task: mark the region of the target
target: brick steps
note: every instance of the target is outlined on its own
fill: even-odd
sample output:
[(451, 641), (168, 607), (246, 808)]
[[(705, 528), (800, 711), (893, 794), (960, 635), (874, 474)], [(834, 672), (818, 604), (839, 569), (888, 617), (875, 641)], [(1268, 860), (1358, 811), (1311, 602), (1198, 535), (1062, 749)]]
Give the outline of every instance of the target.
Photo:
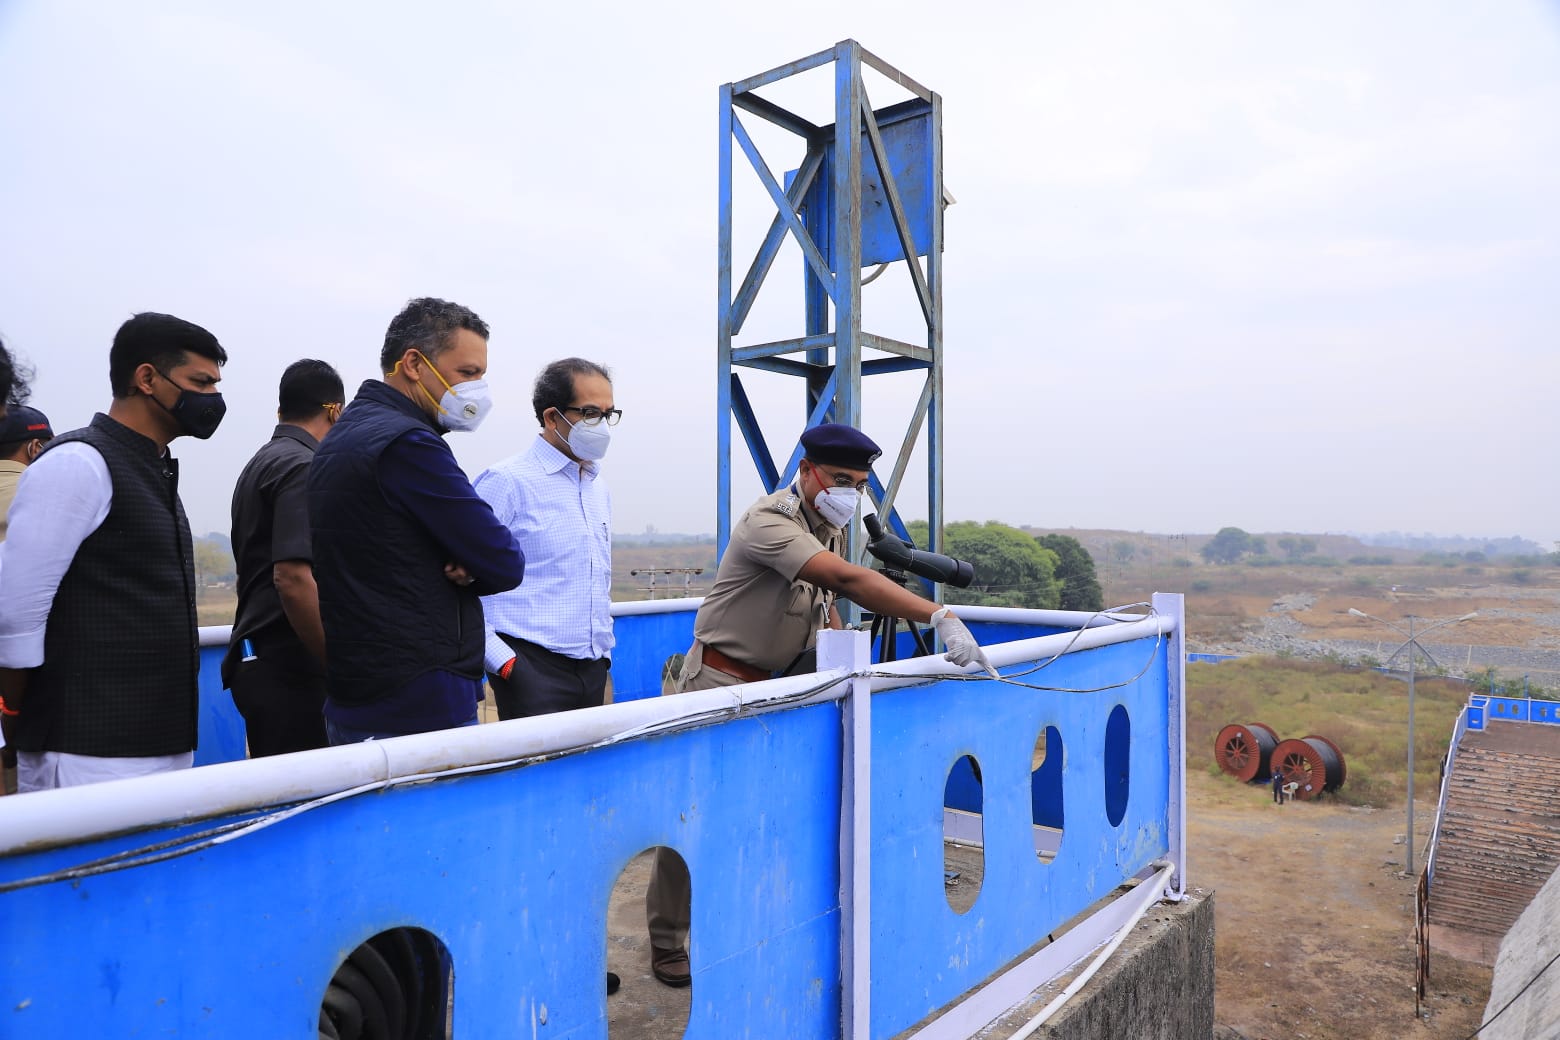
[(1494, 724), (1485, 732), (1466, 734), (1447, 787), (1447, 801), (1439, 835), (1428, 912), (1431, 926), (1496, 944), (1560, 864), (1560, 731), (1554, 732), (1552, 753), (1546, 753), (1548, 738), (1518, 724)]

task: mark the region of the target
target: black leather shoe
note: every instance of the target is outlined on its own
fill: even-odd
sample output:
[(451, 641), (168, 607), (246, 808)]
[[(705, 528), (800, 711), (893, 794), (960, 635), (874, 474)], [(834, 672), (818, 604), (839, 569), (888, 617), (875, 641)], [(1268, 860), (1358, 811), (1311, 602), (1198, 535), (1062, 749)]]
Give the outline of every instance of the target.
[(669, 949), (652, 948), (652, 972), (659, 981), (669, 986), (679, 988), (689, 986), (691, 982), (690, 962), (685, 948)]
[(609, 996), (614, 994), (619, 990), (621, 983), (620, 977), (615, 973), (608, 971), (606, 974), (606, 992)]

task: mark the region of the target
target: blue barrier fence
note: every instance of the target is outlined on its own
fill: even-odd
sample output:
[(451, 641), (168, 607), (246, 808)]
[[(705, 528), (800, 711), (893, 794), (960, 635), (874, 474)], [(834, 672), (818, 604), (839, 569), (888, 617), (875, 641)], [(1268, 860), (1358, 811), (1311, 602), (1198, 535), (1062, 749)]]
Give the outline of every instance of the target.
[[(833, 634), (818, 674), (667, 698), (640, 696), (598, 708), (0, 800), (0, 995), (8, 1036), (312, 1036), (326, 984), (350, 950), (387, 928), (416, 927), (438, 937), (453, 963), (455, 1036), (605, 1037), (606, 906), (617, 875), (642, 850), (667, 845), (686, 858), (693, 881), (693, 1001), (687, 1037), (892, 1037), (944, 1011), (917, 1036), (966, 1036), (1006, 1009), (987, 984), (1019, 977), (1030, 990), (1077, 958), (1045, 941), (1070, 920), (1081, 937), (1109, 911), (1078, 921), (1084, 910), (1165, 860), (1173, 865), (1172, 892), (1184, 891), (1183, 667), (1181, 597), (1156, 596), (1157, 614), (1138, 621), (1046, 612), (965, 609), (984, 632), (1042, 632), (1089, 624), (1087, 631), (987, 644), (1008, 682), (961, 675), (937, 658), (869, 668), (833, 663), (867, 660), (864, 633)], [(973, 908), (951, 910), (943, 887), (944, 795), (956, 762), (978, 762), (984, 879)], [(665, 657), (687, 648), (687, 603), (619, 618), (623, 691), (656, 691)], [(1039, 787), (1061, 833), (1050, 857), (1036, 855)], [(1045, 733), (1050, 773), (1031, 773), (1031, 756)]]
[(1467, 729), (1481, 731), (1492, 721), (1535, 723), (1545, 725), (1560, 725), (1560, 701), (1538, 698), (1472, 695), (1467, 710)]

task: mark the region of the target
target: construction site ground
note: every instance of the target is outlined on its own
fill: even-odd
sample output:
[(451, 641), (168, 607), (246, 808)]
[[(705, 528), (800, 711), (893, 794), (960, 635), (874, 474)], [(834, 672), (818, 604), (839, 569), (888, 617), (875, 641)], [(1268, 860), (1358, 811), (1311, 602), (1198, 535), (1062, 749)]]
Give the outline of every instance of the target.
[[(1434, 954), (1429, 989), (1418, 1019), (1415, 1010), (1414, 881), (1405, 875), (1404, 811), (1346, 806), (1329, 800), (1273, 805), (1269, 788), (1193, 771), (1188, 778), (1188, 877), (1193, 884), (1216, 892), (1216, 1022), (1226, 1029), (1219, 1040), (1396, 1040), (1415, 1037), (1464, 1038), (1479, 1026), (1490, 989), (1491, 969)], [(1419, 819), (1433, 820), (1434, 803), (1418, 801)]]

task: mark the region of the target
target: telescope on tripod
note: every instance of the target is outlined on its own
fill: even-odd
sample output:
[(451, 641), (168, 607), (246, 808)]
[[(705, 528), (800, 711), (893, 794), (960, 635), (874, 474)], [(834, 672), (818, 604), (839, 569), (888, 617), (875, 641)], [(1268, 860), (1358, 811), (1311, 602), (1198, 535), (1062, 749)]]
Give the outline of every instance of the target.
[[(876, 514), (868, 514), (862, 519), (869, 538), (866, 548), (869, 553), (884, 564), (880, 573), (902, 587), (906, 585), (909, 576), (914, 575), (930, 582), (951, 585), (958, 588), (968, 587), (974, 579), (973, 567), (967, 562), (945, 555), (916, 549), (907, 542), (884, 530)], [(872, 620), (869, 639), (879, 641), (878, 661), (890, 661), (897, 659), (897, 628), (901, 619), (877, 613)], [(916, 623), (905, 621), (916, 647), (915, 656), (929, 656), (931, 649), (927, 637)]]

